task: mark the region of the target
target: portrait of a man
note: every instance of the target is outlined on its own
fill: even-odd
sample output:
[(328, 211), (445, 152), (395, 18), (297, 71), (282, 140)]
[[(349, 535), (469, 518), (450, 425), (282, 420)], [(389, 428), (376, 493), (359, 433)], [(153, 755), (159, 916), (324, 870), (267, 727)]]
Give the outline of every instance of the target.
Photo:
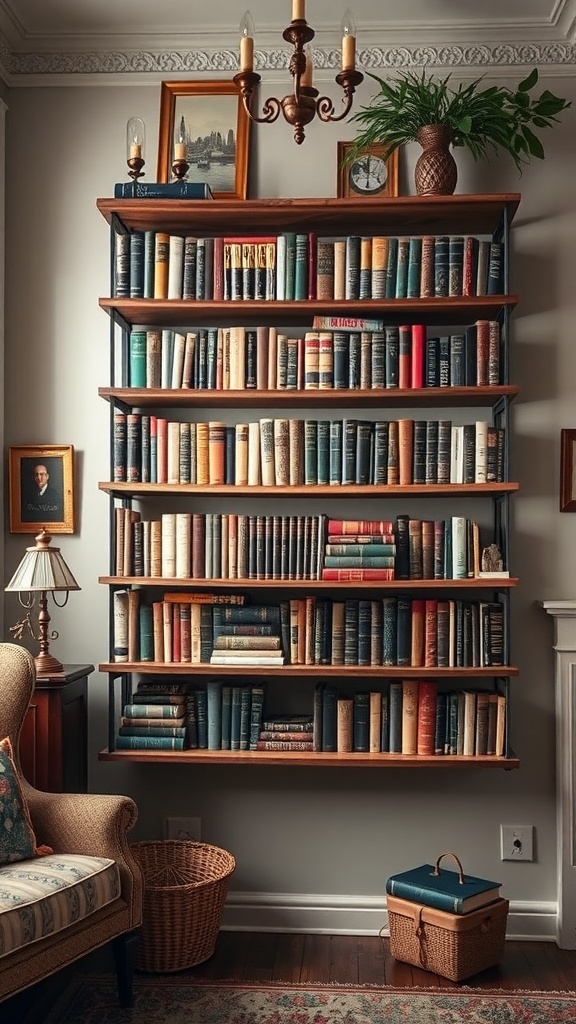
[(63, 519), (63, 490), (62, 467), (61, 459), (53, 457), (47, 457), (42, 460), (27, 458), (22, 459), (21, 474), (21, 509), (23, 522), (40, 524), (58, 522)]

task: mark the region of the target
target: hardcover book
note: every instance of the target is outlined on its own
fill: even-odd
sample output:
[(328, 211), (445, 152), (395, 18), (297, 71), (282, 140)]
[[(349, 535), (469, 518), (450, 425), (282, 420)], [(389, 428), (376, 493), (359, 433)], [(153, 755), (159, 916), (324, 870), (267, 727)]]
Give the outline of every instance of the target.
[(215, 199), (208, 183), (180, 181), (167, 183), (147, 182), (123, 182), (114, 184), (114, 198), (125, 198), (129, 199), (140, 198), (169, 198), (192, 199), (198, 200), (203, 199)]
[(436, 867), (430, 864), (426, 864), (389, 877), (386, 884), (387, 894), (455, 914), (465, 914), (484, 906), (499, 898), (501, 883), (490, 880)]

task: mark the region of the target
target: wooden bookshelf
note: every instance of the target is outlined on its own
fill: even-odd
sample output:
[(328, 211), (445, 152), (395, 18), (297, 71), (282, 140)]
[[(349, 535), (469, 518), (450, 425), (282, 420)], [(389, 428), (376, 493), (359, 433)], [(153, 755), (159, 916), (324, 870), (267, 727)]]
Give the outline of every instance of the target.
[[(400, 197), (389, 199), (322, 199), (190, 201), (98, 199), (97, 205), (113, 234), (153, 231), (202, 237), (277, 235), (283, 232), (313, 232), (320, 238), (356, 235), (475, 235), (504, 243), (504, 293), (403, 299), (303, 300), (182, 300), (105, 296), (98, 302), (110, 321), (111, 380), (97, 392), (110, 405), (111, 479), (97, 485), (110, 501), (111, 549), (109, 571), (98, 578), (110, 591), (110, 657), (98, 666), (109, 678), (109, 742), (100, 759), (119, 762), (350, 768), (517, 768), (520, 762), (510, 747), (511, 681), (519, 674), (515, 665), (457, 667), (389, 665), (284, 664), (277, 667), (113, 659), (113, 596), (119, 589), (136, 590), (157, 602), (165, 590), (249, 596), (254, 603), (277, 604), (286, 597), (366, 601), (394, 595), (498, 603), (502, 606), (505, 661), (510, 659), (510, 596), (520, 583), (517, 577), (332, 582), (319, 579), (230, 579), (118, 574), (114, 548), (114, 510), (134, 507), (151, 516), (182, 507), (203, 513), (205, 507), (279, 514), (298, 515), (342, 501), (337, 517), (390, 518), (403, 513), (429, 519), (449, 501), (450, 515), (466, 515), (468, 498), (489, 509), (495, 534), (503, 538), (508, 555), (510, 501), (520, 485), (508, 477), (509, 409), (519, 390), (508, 378), (509, 320), (519, 298), (508, 291), (509, 233), (521, 197), (515, 193), (438, 197)], [(302, 419), (334, 410), (371, 421), (388, 416), (388, 410), (433, 410), (468, 410), (505, 426), (504, 480), (500, 483), (295, 485), (177, 484), (113, 481), (114, 411), (161, 414), (173, 409), (175, 419), (245, 421), (280, 410)], [(384, 681), (435, 680), (451, 691), (478, 688), (506, 695), (506, 739), (504, 755), (415, 755), (364, 753), (190, 749), (178, 750), (119, 750), (115, 743), (119, 705), (129, 700), (136, 682), (151, 677), (189, 680), (194, 688), (211, 679), (267, 681), (280, 703), (285, 684), (308, 688), (306, 713), (310, 712), (317, 683), (340, 685), (348, 693), (381, 685)], [(502, 330), (500, 384), (409, 388), (237, 389), (130, 387), (128, 370), (128, 339), (132, 327), (185, 331), (193, 327), (270, 326), (309, 331), (314, 316), (381, 319), (389, 325), (420, 324), (446, 333), (481, 320), (498, 321)], [(115, 257), (112, 245), (111, 277), (114, 281)]]

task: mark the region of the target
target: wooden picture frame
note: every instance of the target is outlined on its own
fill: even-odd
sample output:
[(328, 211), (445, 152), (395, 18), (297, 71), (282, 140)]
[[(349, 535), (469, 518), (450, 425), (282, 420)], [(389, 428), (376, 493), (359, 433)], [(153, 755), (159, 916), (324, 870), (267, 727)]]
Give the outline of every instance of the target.
[(560, 512), (576, 512), (576, 429), (561, 429), (560, 479)]
[[(208, 182), (216, 199), (246, 199), (248, 179), (248, 155), (250, 120), (243, 105), (239, 91), (233, 81), (195, 81), (191, 82), (161, 82), (161, 90), (157, 182), (167, 182), (171, 180), (176, 125), (182, 124), (186, 133), (187, 157), (190, 166), (186, 180)], [(223, 149), (211, 147), (211, 138), (216, 132), (223, 141)], [(233, 145), (228, 141), (233, 132)]]
[[(353, 141), (345, 142), (341, 141), (337, 143), (337, 198), (361, 197), (370, 198), (394, 197), (398, 196), (399, 178), (398, 148), (387, 159), (385, 156), (386, 148), (384, 144), (374, 144), (365, 148), (353, 160), (349, 160), (350, 151), (354, 145)], [(373, 156), (377, 162), (377, 174), (372, 178), (366, 176), (364, 187), (360, 178), (355, 179), (354, 172), (360, 169), (362, 161)], [(382, 162), (385, 167), (385, 173), (383, 177), (380, 173)]]
[(72, 534), (75, 530), (74, 471), (74, 449), (72, 445), (32, 445), (9, 447), (9, 528), (11, 533), (38, 533), (44, 526), (50, 534)]

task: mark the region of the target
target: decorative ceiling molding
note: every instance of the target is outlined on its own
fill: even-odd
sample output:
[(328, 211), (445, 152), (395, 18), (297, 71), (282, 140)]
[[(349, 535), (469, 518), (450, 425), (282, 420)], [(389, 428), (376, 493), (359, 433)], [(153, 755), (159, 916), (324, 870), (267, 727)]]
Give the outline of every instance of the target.
[[(62, 76), (88, 76), (97, 80), (103, 77), (140, 75), (162, 77), (182, 75), (233, 75), (238, 69), (238, 54), (237, 49), (164, 51), (144, 50), (131, 52), (39, 53), (11, 53), (5, 39), (0, 38), (0, 74), (10, 86), (37, 84), (37, 78), (58, 78)], [(538, 67), (543, 71), (574, 75), (576, 71), (576, 46), (570, 43), (526, 42), (483, 44), (479, 43), (417, 46), (372, 46), (359, 49), (357, 56), (359, 68), (372, 70), (429, 67), (478, 69), (497, 68)], [(255, 55), (255, 65), (259, 71), (277, 71), (286, 69), (286, 49), (258, 49)], [(341, 60), (340, 50), (314, 47), (315, 71), (338, 68)]]

